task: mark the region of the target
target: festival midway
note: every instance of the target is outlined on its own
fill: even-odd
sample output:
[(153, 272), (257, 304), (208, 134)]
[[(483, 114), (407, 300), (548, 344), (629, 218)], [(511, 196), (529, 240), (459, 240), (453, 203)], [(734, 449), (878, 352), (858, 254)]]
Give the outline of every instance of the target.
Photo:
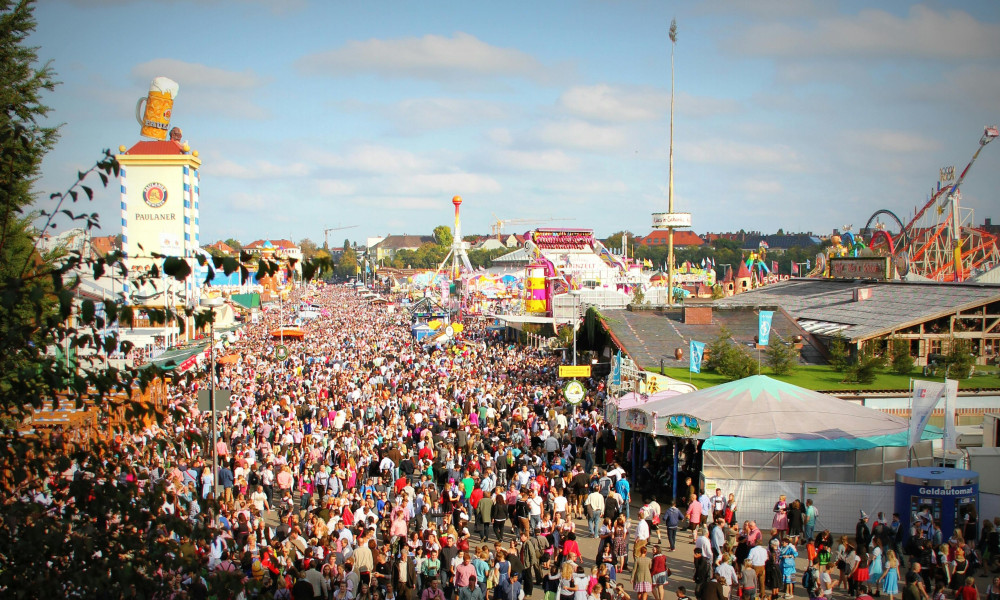
[[(627, 1), (608, 8), (581, 2), (579, 24), (539, 6), (540, 22), (568, 28), (562, 59), (487, 23), (512, 16), (459, 8), (442, 35), (411, 7), (389, 1), (411, 20), (340, 6), (357, 33), (334, 32), (326, 50), (316, 24), (337, 14), (327, 6), (234, 4), (0, 1), (6, 106), (3, 124), (0, 348), (0, 597), (11, 598), (314, 600), (1000, 600), (1000, 267), (995, 96), (920, 134), (885, 134), (876, 146), (922, 178), (919, 194), (892, 193), (862, 168), (834, 177), (847, 187), (879, 186), (878, 193), (827, 203), (794, 186), (810, 152), (832, 156), (836, 134), (809, 147), (774, 146), (783, 166), (764, 179), (766, 149), (693, 141), (690, 131), (739, 110), (684, 64), (685, 18), (700, 33), (738, 17), (768, 40), (738, 50), (776, 61), (781, 86), (808, 76), (785, 63), (856, 70), (855, 60), (915, 61), (917, 73), (944, 59), (959, 62), (936, 83), (965, 94), (960, 73), (998, 73), (1000, 19), (989, 3), (960, 2), (947, 10), (911, 2), (898, 12), (791, 2), (781, 9), (681, 2), (668, 10)], [(508, 120), (524, 119), (523, 149), (552, 142), (556, 126), (533, 126), (527, 106), (494, 98), (526, 85), (557, 91), (540, 112), (568, 111), (588, 158), (561, 149), (520, 151)], [(184, 45), (232, 15), (216, 37), (258, 39), (280, 68), (250, 67), (214, 42), (190, 51)], [(114, 42), (117, 56), (100, 75), (84, 75), (92, 48), (65, 28), (98, 26), (98, 18), (127, 34)], [(194, 9), (211, 16), (152, 51), (134, 31), (156, 7), (190, 21)], [(396, 78), (440, 85), (433, 112), (394, 97)], [(584, 86), (581, 74), (601, 63), (591, 46), (606, 47), (623, 84)], [(746, 164), (761, 170), (746, 196), (709, 198)], [(309, 119), (307, 135), (296, 129), (305, 97), (356, 120)], [(567, 168), (580, 181), (614, 170), (634, 183), (567, 187)], [(656, 76), (618, 53), (633, 32)], [(954, 47), (912, 46), (911, 37), (947, 31)], [(324, 90), (332, 76), (357, 78), (357, 97)], [(316, 136), (364, 140), (349, 157)], [(471, 151), (456, 139), (466, 134), (497, 148)], [(946, 102), (924, 87), (909, 102)], [(753, 136), (765, 137), (765, 113), (754, 113)], [(873, 139), (854, 129), (848, 154)], [(862, 121), (882, 112), (861, 101)], [(471, 122), (503, 121), (473, 134)], [(79, 44), (76, 57), (54, 31)], [(437, 126), (448, 132), (420, 149)], [(277, 39), (303, 55), (288, 59)]]

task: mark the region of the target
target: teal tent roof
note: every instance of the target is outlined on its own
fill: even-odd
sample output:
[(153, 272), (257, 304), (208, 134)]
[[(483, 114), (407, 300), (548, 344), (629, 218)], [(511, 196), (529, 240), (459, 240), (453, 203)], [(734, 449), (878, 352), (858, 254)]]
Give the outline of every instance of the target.
[(905, 445), (909, 422), (905, 419), (834, 397), (763, 376), (753, 376), (713, 387), (656, 401), (651, 401), (637, 407), (649, 414), (655, 413), (660, 417), (677, 414), (687, 414), (711, 425), (711, 437), (705, 442), (705, 448), (719, 450), (782, 450), (786, 451), (843, 450), (871, 447)]

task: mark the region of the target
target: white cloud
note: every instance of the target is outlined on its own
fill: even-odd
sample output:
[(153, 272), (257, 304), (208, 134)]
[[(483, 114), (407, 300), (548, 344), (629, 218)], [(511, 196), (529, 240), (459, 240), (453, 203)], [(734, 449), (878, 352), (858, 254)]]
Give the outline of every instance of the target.
[(847, 143), (864, 145), (881, 152), (894, 153), (915, 153), (933, 151), (940, 149), (940, 143), (923, 135), (904, 131), (882, 130), (860, 131), (848, 132), (846, 136)]
[(309, 176), (310, 168), (304, 163), (293, 163), (281, 165), (264, 160), (258, 160), (246, 163), (242, 163), (228, 159), (214, 158), (206, 162), (202, 170), (204, 174), (216, 177), (226, 177), (240, 179), (251, 179), (299, 177)]
[(669, 107), (669, 93), (648, 88), (610, 86), (607, 83), (589, 86), (575, 86), (565, 91), (558, 100), (561, 107), (571, 114), (588, 119), (616, 122), (629, 121), (647, 121), (659, 119)]
[(769, 167), (784, 171), (800, 171), (804, 169), (800, 158), (794, 149), (782, 145), (768, 146), (752, 144), (723, 139), (701, 140), (683, 148), (683, 157), (694, 162), (735, 166), (758, 167)]
[(495, 154), (494, 161), (496, 165), (517, 170), (566, 172), (576, 170), (579, 166), (579, 161), (560, 150), (531, 151), (509, 150), (503, 150)]
[(741, 54), (790, 58), (855, 57), (871, 60), (881, 58), (961, 60), (994, 58), (1000, 54), (1000, 25), (980, 22), (966, 12), (957, 10), (937, 11), (924, 5), (912, 6), (907, 16), (900, 17), (879, 9), (862, 10), (857, 15), (824, 17), (817, 20), (815, 26), (807, 29), (785, 22), (770, 22), (752, 25), (743, 29), (733, 42), (733, 48)]
[(503, 128), (494, 128), (486, 131), (486, 139), (492, 144), (498, 146), (510, 146), (513, 141), (513, 137), (509, 129)]
[(580, 182), (559, 182), (544, 186), (546, 190), (555, 193), (575, 195), (605, 195), (624, 194), (630, 191), (629, 185), (622, 181), (600, 181), (595, 180)]
[(757, 179), (747, 179), (740, 182), (737, 186), (740, 190), (749, 194), (758, 195), (768, 195), (779, 194), (785, 191), (784, 185), (780, 182), (775, 180)]
[(407, 78), (440, 81), (452, 81), (464, 78), (503, 77), (521, 77), (541, 83), (548, 82), (559, 73), (544, 65), (530, 55), (519, 50), (494, 46), (466, 33), (459, 32), (450, 38), (437, 35), (390, 40), (372, 39), (364, 41), (351, 41), (339, 48), (302, 57), (296, 64), (303, 72), (316, 75), (340, 76), (362, 74), (375, 74), (388, 78)]
[(259, 87), (264, 83), (262, 79), (252, 71), (248, 69), (241, 72), (230, 71), (197, 63), (192, 63), (174, 59), (162, 58), (149, 61), (135, 65), (131, 71), (132, 77), (138, 81), (147, 82), (158, 76), (166, 76), (176, 81), (181, 85), (178, 97), (184, 94), (186, 88), (191, 87), (197, 89), (214, 89), (247, 90)]
[(625, 144), (627, 137), (624, 131), (617, 127), (593, 125), (584, 121), (574, 120), (564, 122), (550, 123), (541, 127), (537, 134), (538, 139), (550, 145), (567, 148), (596, 150), (620, 148)]
[(319, 154), (317, 160), (321, 165), (339, 170), (350, 171), (359, 171), (369, 173), (388, 173), (411, 172), (422, 170), (428, 167), (427, 161), (408, 151), (383, 146), (365, 145), (356, 148), (344, 154)]
[(260, 120), (268, 117), (267, 111), (255, 104), (249, 91), (259, 88), (267, 82), (249, 69), (239, 72), (179, 60), (162, 58), (140, 63), (132, 68), (131, 73), (133, 79), (145, 85), (155, 77), (164, 76), (176, 81), (180, 86), (175, 106), (192, 115), (220, 115), (226, 118)]
[(383, 192), (390, 193), (426, 195), (435, 195), (450, 198), (457, 194), (472, 194), (495, 193), (501, 191), (501, 186), (496, 180), (489, 176), (471, 173), (457, 172), (459, 173), (441, 173), (417, 174), (395, 178), (382, 187)]
[(473, 124), (481, 124), (485, 121), (501, 119), (508, 113), (501, 105), (493, 102), (442, 97), (410, 99), (397, 103), (390, 111), (391, 118), (397, 123), (397, 128), (405, 133), (413, 133), (452, 128)]
[(352, 195), (357, 192), (357, 186), (351, 183), (342, 180), (328, 179), (319, 179), (315, 181), (317, 190), (320, 194), (332, 196), (343, 196)]

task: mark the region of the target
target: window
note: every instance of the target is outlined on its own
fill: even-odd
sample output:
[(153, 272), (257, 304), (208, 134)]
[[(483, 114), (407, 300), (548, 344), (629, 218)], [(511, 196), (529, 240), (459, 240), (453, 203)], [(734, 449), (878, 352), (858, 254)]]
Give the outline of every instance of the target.
[(942, 354), (942, 340), (929, 340), (929, 354)]

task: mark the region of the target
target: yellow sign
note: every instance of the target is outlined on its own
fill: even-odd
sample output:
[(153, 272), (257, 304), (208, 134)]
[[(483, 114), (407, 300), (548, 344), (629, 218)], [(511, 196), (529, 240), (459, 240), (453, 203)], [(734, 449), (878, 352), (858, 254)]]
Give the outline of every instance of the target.
[(560, 365), (558, 375), (560, 378), (581, 377), (591, 377), (591, 365), (585, 365), (575, 366), (569, 365)]

